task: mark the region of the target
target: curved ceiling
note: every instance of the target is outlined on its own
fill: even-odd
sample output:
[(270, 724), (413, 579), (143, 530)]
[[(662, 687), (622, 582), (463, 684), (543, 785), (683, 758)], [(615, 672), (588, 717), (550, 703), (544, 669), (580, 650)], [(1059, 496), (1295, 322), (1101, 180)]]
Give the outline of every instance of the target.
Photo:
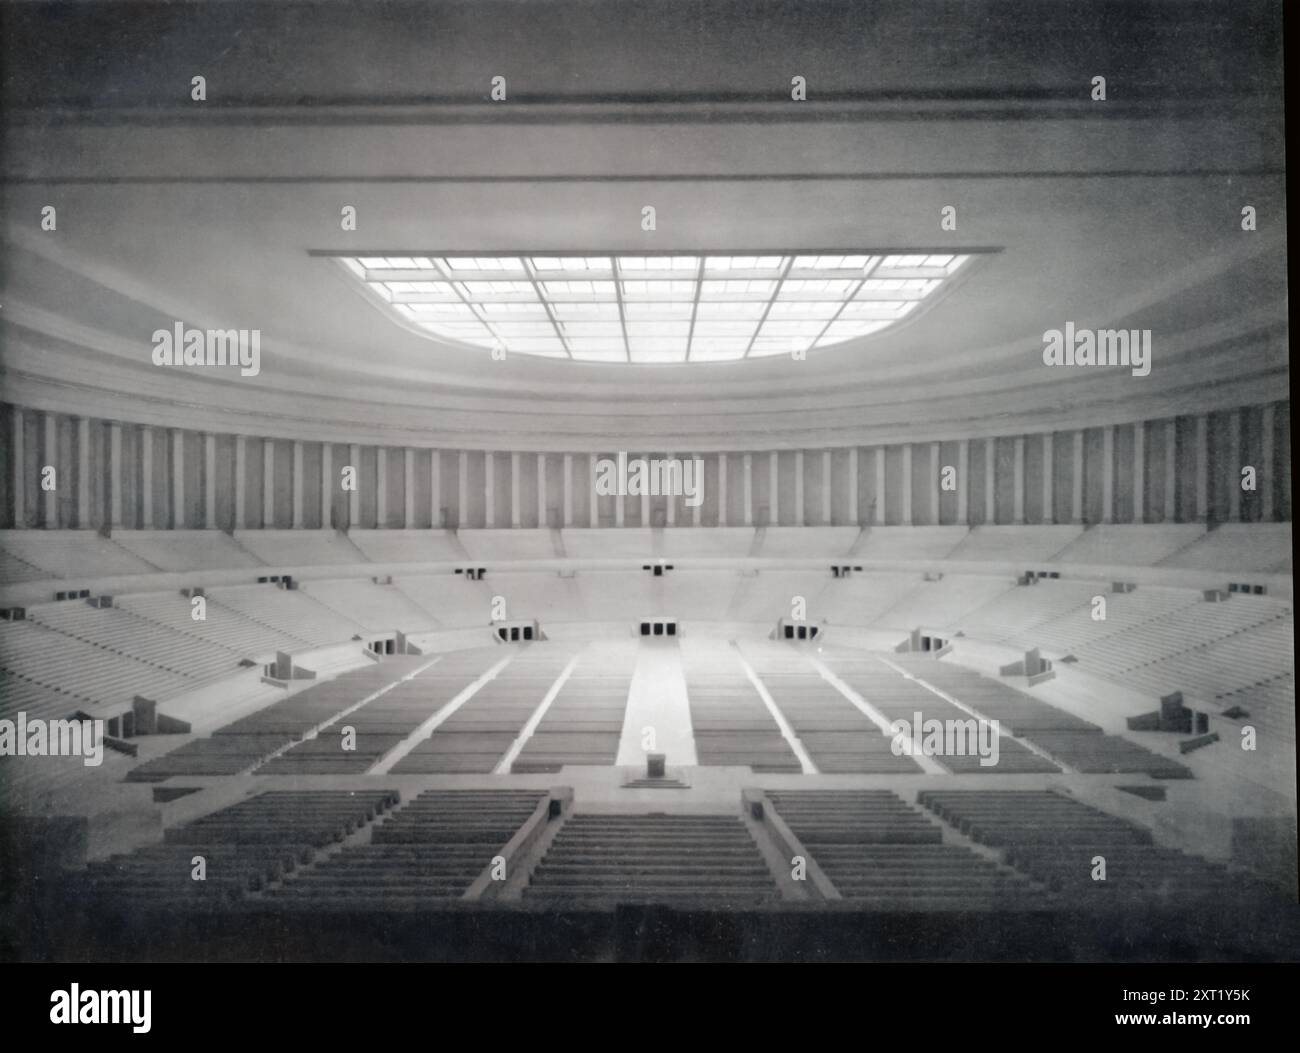
[[(1283, 137), (1279, 5), (1241, 2), (1180, 4), (1175, 36), (1167, 4), (990, 3), (983, 19), (961, 4), (651, 4), (609, 5), (450, 3), (373, 7), (244, 4), (87, 6), (11, 5), (4, 9), (4, 272), (0, 279), (5, 398), (140, 417), (209, 414), (266, 434), (345, 432), (415, 442), (586, 448), (613, 438), (704, 449), (866, 441), (887, 434), (927, 435), (1188, 411), (1276, 390), (1287, 369)], [(331, 256), (358, 258), (379, 248), (438, 256), (598, 256), (817, 255), (829, 245), (865, 255), (978, 255), (930, 311), (799, 358), (786, 353), (737, 361), (609, 364), (476, 349), (398, 325)], [(261, 331), (262, 363), (257, 377), (155, 368), (150, 334), (176, 324)], [(1152, 373), (1046, 369), (1042, 334), (1066, 325), (1152, 329)], [(489, 97), (497, 71), (510, 87), (504, 102)], [(1093, 77), (1107, 77), (1108, 100), (1091, 99)], [(205, 76), (206, 101), (190, 99), (193, 76)], [(790, 98), (792, 77), (806, 79), (807, 100)], [(57, 230), (40, 229), (45, 207), (57, 208)], [(1242, 208), (1253, 208), (1257, 229), (1243, 231)]]

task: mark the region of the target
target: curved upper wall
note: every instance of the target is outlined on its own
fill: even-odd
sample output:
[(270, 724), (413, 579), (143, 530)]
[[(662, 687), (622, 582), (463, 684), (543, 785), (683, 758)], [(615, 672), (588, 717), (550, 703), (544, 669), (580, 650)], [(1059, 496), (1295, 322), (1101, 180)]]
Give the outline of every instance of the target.
[[(51, 35), (43, 4), (6, 8), (2, 363), (5, 399), (34, 409), (280, 439), (505, 450), (598, 451), (610, 445), (707, 451), (861, 445), (1047, 431), (1224, 410), (1268, 400), (1286, 379), (1284, 183), (1279, 37), (1272, 7), (1239, 3), (1186, 5), (1176, 42), (1142, 5), (1124, 5), (1124, 33), (1112, 32), (1110, 7), (1069, 8), (1026, 0), (986, 23), (904, 3), (770, 5), (744, 45), (731, 39), (727, 5), (634, 4), (617, 23), (576, 2), (528, 6), (546, 32), (525, 33), (518, 4), (438, 5), (293, 9), (297, 49), (249, 47), (267, 5), (142, 5), (121, 19), (88, 4), (58, 10), (81, 31)], [(980, 265), (912, 323), (796, 361), (778, 358), (677, 368), (492, 358), (430, 341), (393, 324), (315, 252), (728, 252), (833, 250), (987, 252)], [(153, 366), (151, 335), (179, 324), (261, 332), (258, 376)], [(1151, 330), (1151, 373), (1043, 365), (1043, 333), (1068, 326)], [(54, 63), (83, 62), (100, 90), (62, 99)], [(102, 54), (145, 54), (150, 74), (103, 63)], [(411, 44), (410, 18), (451, 30)], [(499, 72), (511, 84), (507, 101), (491, 103), (488, 79)], [(193, 75), (207, 77), (207, 100), (188, 98)], [(807, 78), (807, 101), (789, 99), (794, 75)], [(1095, 75), (1108, 77), (1108, 100), (1089, 97)], [(356, 209), (356, 231), (340, 229), (343, 208)], [(42, 229), (44, 208), (56, 209), (57, 229)], [(1255, 230), (1242, 230), (1243, 207), (1255, 210)], [(645, 207), (656, 209), (655, 230), (642, 229)]]

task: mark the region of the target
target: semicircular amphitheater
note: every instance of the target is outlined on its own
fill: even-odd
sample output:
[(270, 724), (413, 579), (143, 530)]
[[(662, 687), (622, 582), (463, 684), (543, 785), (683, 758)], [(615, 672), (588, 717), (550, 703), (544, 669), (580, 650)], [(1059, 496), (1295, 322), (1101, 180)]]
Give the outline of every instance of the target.
[[(8, 108), (0, 429), (0, 699), (4, 810), (31, 956), (235, 955), (302, 957), (621, 957), (662, 939), (664, 956), (1090, 959), (1292, 957), (1296, 951), (1294, 630), (1281, 113), (1259, 103), (1277, 70), (1252, 51), (1253, 90), (1224, 88), (1222, 46), (1153, 60), (1147, 23), (1119, 37), (1060, 16), (957, 52), (908, 5), (880, 5), (877, 42), (913, 61), (866, 62), (840, 42), (853, 5), (753, 24), (770, 57), (728, 52), (725, 20), (693, 15), (687, 39), (713, 41), (709, 67), (617, 45), (630, 32), (585, 5), (554, 5), (584, 23), (511, 38), (508, 101), (489, 100), (490, 34), (468, 28), (445, 63), (410, 45), (398, 23), (356, 12), (375, 48), (351, 49), (359, 21), (322, 6), (318, 45), (273, 71), (247, 48), (211, 57), (205, 110), (190, 100), (191, 52), (173, 47), (150, 84), (125, 72), (50, 124), (36, 78)], [(1126, 97), (1089, 110), (1088, 77), (1047, 68), (1052, 33), (1097, 40)], [(220, 35), (229, 18), (274, 18), (265, 6), (216, 3), (171, 13), (173, 34)], [(574, 73), (555, 50), (623, 56), (570, 100)], [(1186, 32), (1223, 40), (1235, 6), (1189, 5)], [(807, 101), (781, 101), (799, 46), (820, 48)], [(87, 4), (86, 41), (132, 34)], [(40, 20), (10, 11), (15, 62)], [(364, 55), (383, 54), (391, 75), (377, 98)]]

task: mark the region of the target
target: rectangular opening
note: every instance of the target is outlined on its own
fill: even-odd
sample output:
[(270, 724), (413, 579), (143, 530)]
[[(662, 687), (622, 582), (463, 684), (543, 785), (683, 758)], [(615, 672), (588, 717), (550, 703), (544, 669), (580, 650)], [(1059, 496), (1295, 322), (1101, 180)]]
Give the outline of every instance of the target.
[(642, 636), (646, 636), (650, 635), (650, 623), (646, 622), (642, 622), (640, 625), (640, 632)]
[(787, 624), (784, 628), (784, 637), (787, 639), (794, 639), (794, 627)]
[(658, 636), (662, 636), (664, 631), (664, 626), (662, 622), (656, 622), (653, 626), (653, 635)]
[(667, 635), (672, 636), (676, 636), (676, 622), (667, 623), (666, 629)]
[(533, 640), (534, 636), (533, 626), (525, 626), (523, 632), (523, 639), (527, 641)]

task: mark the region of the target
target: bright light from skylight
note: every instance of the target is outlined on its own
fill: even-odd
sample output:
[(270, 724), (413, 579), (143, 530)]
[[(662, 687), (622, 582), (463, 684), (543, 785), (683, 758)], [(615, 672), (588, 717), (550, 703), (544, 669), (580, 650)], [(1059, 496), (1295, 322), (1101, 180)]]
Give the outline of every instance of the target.
[(908, 316), (959, 270), (970, 256), (922, 253), (877, 255), (713, 256), (675, 255), (602, 256), (340, 257), (368, 292), (412, 326), (436, 338), (476, 348), (595, 362), (671, 363), (733, 360), (787, 354), (831, 346), (883, 331)]

